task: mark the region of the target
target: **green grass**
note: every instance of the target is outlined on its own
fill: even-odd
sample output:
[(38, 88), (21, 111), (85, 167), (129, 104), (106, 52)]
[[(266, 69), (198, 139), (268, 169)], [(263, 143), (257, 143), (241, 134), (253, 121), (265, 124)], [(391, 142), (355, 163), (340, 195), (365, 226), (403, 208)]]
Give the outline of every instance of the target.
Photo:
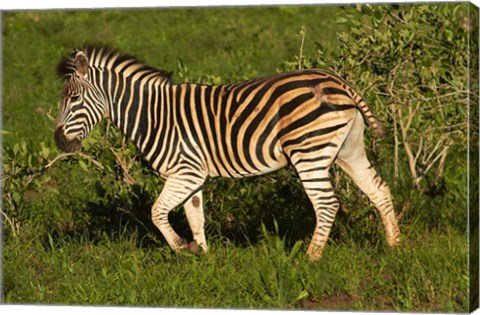
[[(420, 240), (407, 235), (401, 248), (386, 248), (382, 246), (360, 246), (355, 242), (328, 246), (323, 259), (317, 263), (310, 263), (304, 255), (305, 245), (297, 249), (285, 246), (279, 236), (264, 233), (261, 243), (254, 245), (239, 247), (225, 240), (216, 240), (210, 244), (210, 253), (201, 257), (174, 254), (166, 247), (139, 246), (136, 234), (126, 233), (113, 238), (107, 235), (95, 242), (84, 235), (55, 240), (52, 236), (45, 239), (8, 239), (6, 245), (4, 290), (6, 303), (29, 303), (100, 305), (115, 305), (249, 308), (300, 308), (350, 310), (442, 311), (459, 312), (466, 309), (466, 288), (468, 284), (466, 270), (466, 247), (457, 245), (466, 241), (460, 235), (440, 236), (435, 233), (424, 234)], [(17, 263), (17, 257), (22, 257), (22, 264)]]

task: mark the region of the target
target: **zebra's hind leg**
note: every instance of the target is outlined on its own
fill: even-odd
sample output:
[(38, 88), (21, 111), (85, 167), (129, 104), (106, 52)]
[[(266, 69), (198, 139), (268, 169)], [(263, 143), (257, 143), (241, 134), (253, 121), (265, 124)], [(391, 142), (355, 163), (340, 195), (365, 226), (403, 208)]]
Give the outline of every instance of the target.
[(183, 249), (190, 250), (190, 245), (175, 232), (169, 223), (168, 216), (171, 210), (180, 205), (199, 189), (203, 184), (205, 179), (203, 178), (191, 176), (191, 173), (187, 173), (188, 175), (177, 174), (171, 176), (167, 179), (160, 195), (157, 199), (152, 208), (152, 220), (155, 225), (160, 231), (165, 238), (170, 247), (177, 252)]
[(310, 243), (307, 252), (307, 254), (312, 261), (316, 261), (321, 258), (339, 208), (339, 202), (336, 196), (332, 185), (330, 181), (329, 170), (351, 126), (351, 120), (342, 128), (338, 128), (335, 134), (331, 134), (327, 139), (307, 140), (296, 147), (288, 147), (285, 151), (291, 162), (296, 169), (305, 191), (314, 208), (316, 219), (316, 226)]
[(334, 142), (329, 143), (320, 150), (310, 150), (294, 149), (290, 160), (296, 169), (304, 189), (312, 204), (316, 215), (316, 224), (310, 244), (306, 253), (312, 261), (316, 261), (321, 258), (337, 213), (339, 208), (339, 203), (337, 197), (335, 196), (333, 187), (330, 181), (329, 170), (338, 151), (343, 137), (341, 135), (332, 139)]
[(198, 252), (197, 246), (201, 246), (200, 247), (203, 253), (207, 253), (207, 245), (204, 228), (205, 220), (203, 208), (203, 198), (202, 191), (200, 190), (188, 199), (184, 206), (185, 212), (190, 228), (192, 232), (194, 241), (189, 246), (189, 250), (192, 252)]
[(327, 242), (332, 226), (339, 208), (339, 203), (337, 198), (334, 193), (333, 187), (330, 182), (328, 168), (327, 166), (322, 170), (318, 170), (313, 173), (308, 171), (304, 172), (300, 170), (299, 175), (305, 190), (313, 206), (316, 216), (316, 226), (310, 243), (307, 252), (307, 254), (312, 261), (316, 261), (320, 259), (323, 253), (324, 248)]
[(400, 232), (397, 221), (389, 188), (386, 184), (375, 171), (365, 156), (352, 161), (342, 159), (338, 159), (337, 163), (352, 179), (357, 185), (369, 198), (379, 211), (385, 232), (388, 245), (392, 246), (396, 246), (400, 244)]
[(352, 179), (361, 190), (366, 194), (376, 207), (380, 214), (386, 235), (387, 243), (391, 246), (396, 246), (400, 244), (400, 232), (394, 210), (391, 194), (388, 186), (380, 177), (372, 166), (367, 157), (363, 141), (363, 134), (364, 124), (361, 117), (357, 117), (351, 131), (348, 135), (343, 146), (338, 155), (336, 162)]

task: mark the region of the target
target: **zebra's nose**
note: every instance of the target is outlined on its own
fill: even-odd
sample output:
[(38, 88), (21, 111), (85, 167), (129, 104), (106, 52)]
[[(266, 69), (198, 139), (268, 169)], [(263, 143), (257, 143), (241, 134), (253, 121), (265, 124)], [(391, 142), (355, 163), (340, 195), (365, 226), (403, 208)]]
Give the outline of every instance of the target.
[(60, 126), (56, 128), (54, 135), (56, 144), (62, 151), (67, 152), (75, 152), (80, 150), (81, 146), (81, 141), (77, 139), (69, 140), (66, 138), (64, 133), (63, 126)]

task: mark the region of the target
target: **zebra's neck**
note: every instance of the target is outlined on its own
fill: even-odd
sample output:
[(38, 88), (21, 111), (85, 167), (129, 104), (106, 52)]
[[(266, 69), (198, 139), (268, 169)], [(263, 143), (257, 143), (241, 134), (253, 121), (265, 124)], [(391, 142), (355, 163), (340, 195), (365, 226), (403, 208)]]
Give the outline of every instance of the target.
[(171, 101), (172, 93), (172, 88), (168, 81), (163, 78), (154, 76), (141, 78), (130, 77), (128, 76), (116, 80), (116, 84), (112, 84), (109, 92), (110, 98), (109, 116), (111, 120), (122, 132), (127, 138), (131, 139), (147, 160), (153, 165), (154, 160), (161, 152), (162, 143), (173, 136), (173, 115), (173, 109)]

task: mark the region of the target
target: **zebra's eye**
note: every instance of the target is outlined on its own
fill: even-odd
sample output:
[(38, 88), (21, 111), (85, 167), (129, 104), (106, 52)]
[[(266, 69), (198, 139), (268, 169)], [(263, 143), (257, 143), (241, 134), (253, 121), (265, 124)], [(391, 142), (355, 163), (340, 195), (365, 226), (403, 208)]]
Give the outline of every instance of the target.
[(78, 95), (73, 95), (75, 96), (71, 96), (70, 99), (71, 102), (77, 102), (79, 100), (80, 96)]

